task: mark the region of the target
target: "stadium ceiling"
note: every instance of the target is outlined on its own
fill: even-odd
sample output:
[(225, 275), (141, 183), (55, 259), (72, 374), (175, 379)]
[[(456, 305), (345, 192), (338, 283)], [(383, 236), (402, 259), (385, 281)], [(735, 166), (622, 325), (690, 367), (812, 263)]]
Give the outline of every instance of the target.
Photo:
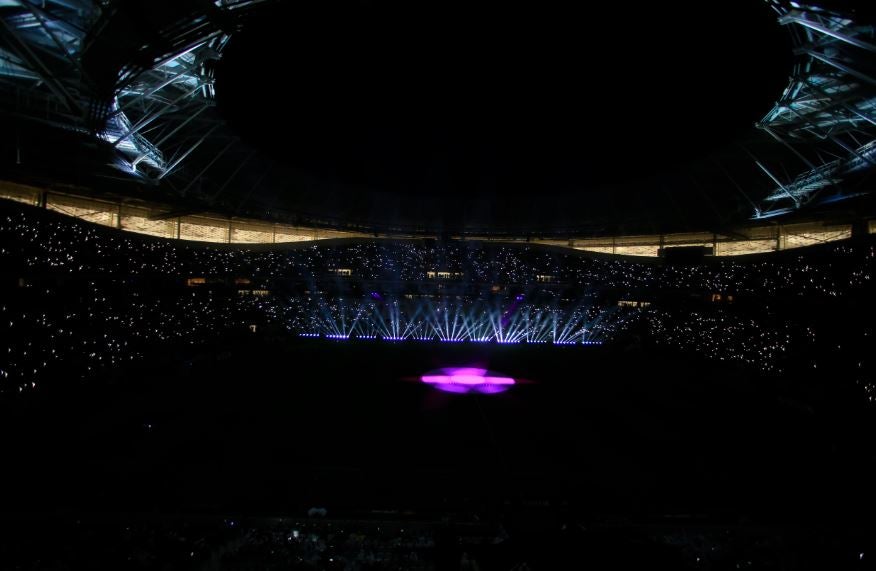
[[(757, 162), (758, 166), (776, 185), (755, 210), (754, 217), (772, 216), (800, 208), (816, 200), (824, 189), (840, 184), (845, 177), (876, 164), (876, 90), (874, 26), (857, 23), (846, 15), (803, 3), (772, 0), (772, 4), (779, 17), (779, 22), (790, 29), (797, 58), (790, 83), (772, 110), (756, 126), (793, 152), (810, 168), (799, 173), (791, 180), (782, 180), (773, 174), (767, 166)], [(803, 149), (811, 149), (811, 153), (804, 153)]]
[[(274, 0), (154, 0), (147, 2), (99, 0), (0, 0), (0, 89), (5, 113), (97, 139), (112, 151), (112, 167), (124, 176), (180, 197), (197, 199), (204, 207), (246, 212), (245, 203), (270, 170), (270, 162), (241, 140), (216, 110), (215, 67), (232, 35), (244, 27), (248, 18), (270, 7)], [(803, 2), (766, 0), (792, 38), (796, 60), (790, 82), (773, 108), (755, 126), (775, 146), (796, 157), (802, 167), (797, 173), (770, 163), (770, 156), (752, 152), (749, 159), (770, 189), (767, 193), (739, 188), (751, 204), (751, 218), (768, 218), (802, 210), (807, 206), (844, 199), (857, 194), (843, 183), (876, 164), (876, 32), (870, 22), (858, 22), (848, 10)], [(246, 186), (235, 207), (223, 199), (234, 186)], [(218, 184), (214, 170), (224, 168)]]

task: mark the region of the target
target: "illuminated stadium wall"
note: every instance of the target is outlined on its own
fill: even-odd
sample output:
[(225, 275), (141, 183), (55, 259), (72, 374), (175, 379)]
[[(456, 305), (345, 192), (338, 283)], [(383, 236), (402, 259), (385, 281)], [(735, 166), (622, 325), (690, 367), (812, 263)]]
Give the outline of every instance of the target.
[[(250, 219), (230, 219), (217, 214), (204, 214), (163, 218), (160, 213), (170, 209), (166, 206), (146, 203), (130, 204), (52, 191), (45, 192), (38, 188), (0, 181), (0, 197), (37, 206), (94, 223), (158, 237), (216, 243), (254, 244), (298, 242), (337, 238), (376, 237), (372, 234), (309, 227), (285, 225)], [(815, 245), (850, 238), (852, 233), (851, 224), (829, 224), (808, 222), (797, 224), (775, 224), (736, 229), (733, 237), (705, 232), (653, 235), (560, 239), (533, 239), (529, 242), (593, 252), (618, 255), (656, 257), (662, 248), (681, 247), (706, 247), (717, 256), (731, 256), (762, 253)], [(870, 233), (876, 232), (876, 220), (866, 224)], [(468, 237), (492, 242), (495, 237)], [(393, 233), (394, 238), (403, 237)]]
[(285, 243), (349, 237), (367, 237), (367, 234), (277, 224), (254, 220), (231, 219), (217, 215), (206, 214), (163, 218), (159, 214), (169, 209), (158, 204), (130, 204), (56, 192), (44, 192), (37, 188), (0, 181), (0, 197), (37, 206), (42, 205), (48, 209), (93, 223), (157, 237), (216, 243)]

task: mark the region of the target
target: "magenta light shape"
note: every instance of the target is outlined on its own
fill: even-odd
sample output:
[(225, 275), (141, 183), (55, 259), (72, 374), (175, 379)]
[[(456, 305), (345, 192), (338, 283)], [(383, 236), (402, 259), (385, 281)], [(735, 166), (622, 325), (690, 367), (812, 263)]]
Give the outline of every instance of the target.
[(498, 376), (484, 369), (474, 368), (444, 368), (422, 376), (421, 381), (426, 384), (430, 384), (443, 391), (458, 393), (471, 393), (492, 394), (506, 391), (511, 386), (515, 384), (515, 379), (508, 377)]

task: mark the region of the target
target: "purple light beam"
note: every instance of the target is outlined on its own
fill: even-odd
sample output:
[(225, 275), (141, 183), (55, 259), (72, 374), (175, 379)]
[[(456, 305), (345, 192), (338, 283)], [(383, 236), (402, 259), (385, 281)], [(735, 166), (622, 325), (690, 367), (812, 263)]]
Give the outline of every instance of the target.
[(515, 384), (515, 380), (509, 377), (497, 376), (485, 369), (473, 368), (445, 368), (422, 376), (421, 381), (443, 391), (457, 393), (470, 393), (493, 394), (503, 392)]

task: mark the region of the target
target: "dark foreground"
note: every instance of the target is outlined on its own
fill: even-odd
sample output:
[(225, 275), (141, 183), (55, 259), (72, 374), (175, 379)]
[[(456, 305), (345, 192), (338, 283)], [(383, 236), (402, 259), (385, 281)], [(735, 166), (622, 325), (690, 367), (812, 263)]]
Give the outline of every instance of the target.
[[(831, 391), (826, 379), (767, 377), (645, 348), (442, 345), (433, 343), (340, 342), (260, 339), (209, 350), (177, 366), (156, 363), (89, 386), (54, 390), (3, 402), (0, 423), (5, 448), (2, 494), (5, 555), (22, 562), (74, 539), (77, 546), (93, 541), (124, 545), (148, 537), (183, 533), (224, 546), (240, 533), (229, 520), (262, 538), (264, 546), (283, 541), (292, 528), (311, 526), (325, 540), (328, 525), (378, 527), (421, 526), (420, 561), (455, 569), (460, 560), (459, 537), (478, 537), (474, 544), (527, 544), (523, 538), (568, 536), (569, 544), (624, 545), (634, 537), (665, 537), (664, 525), (706, 535), (730, 525), (738, 535), (784, 536), (785, 548), (811, 533), (839, 549), (836, 538), (866, 537), (873, 506), (874, 463), (870, 445), (872, 415), (847, 404), (841, 391)], [(500, 395), (461, 396), (438, 392), (415, 381), (418, 376), (436, 367), (474, 364), (530, 381)], [(222, 560), (216, 549), (200, 552), (195, 569)], [(645, 543), (659, 549), (644, 558), (659, 557), (667, 542)], [(843, 547), (844, 561), (860, 567), (848, 553), (859, 547)], [(409, 558), (400, 563), (385, 568), (415, 568)], [(450, 556), (440, 549), (447, 541), (456, 546)], [(138, 539), (118, 539), (134, 527)], [(301, 548), (285, 555), (297, 561)], [(311, 568), (329, 565), (310, 559)]]

